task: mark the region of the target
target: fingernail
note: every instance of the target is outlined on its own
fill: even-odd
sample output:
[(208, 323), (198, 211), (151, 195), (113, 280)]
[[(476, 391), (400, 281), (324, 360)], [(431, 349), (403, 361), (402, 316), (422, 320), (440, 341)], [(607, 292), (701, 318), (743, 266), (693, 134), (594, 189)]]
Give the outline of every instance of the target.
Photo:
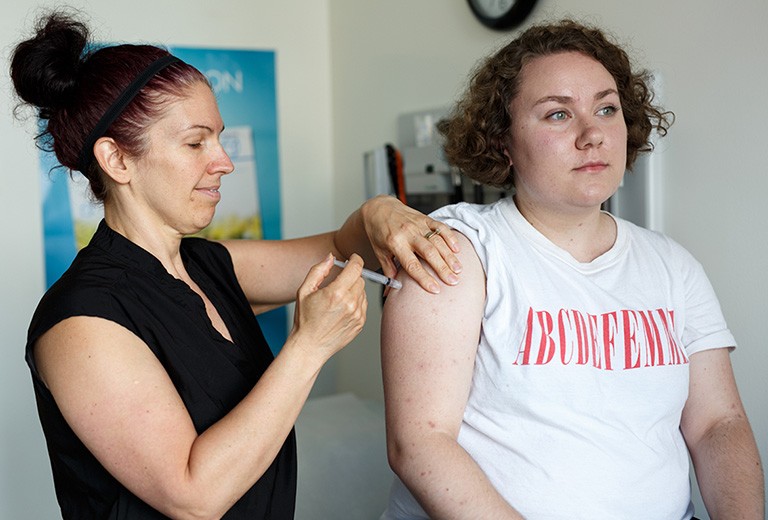
[(434, 294), (438, 294), (440, 291), (440, 290), (439, 286), (435, 283), (430, 283), (429, 286), (429, 291)]
[(452, 270), (456, 273), (460, 273), (462, 270), (462, 266), (460, 263), (456, 262), (457, 263), (452, 264)]

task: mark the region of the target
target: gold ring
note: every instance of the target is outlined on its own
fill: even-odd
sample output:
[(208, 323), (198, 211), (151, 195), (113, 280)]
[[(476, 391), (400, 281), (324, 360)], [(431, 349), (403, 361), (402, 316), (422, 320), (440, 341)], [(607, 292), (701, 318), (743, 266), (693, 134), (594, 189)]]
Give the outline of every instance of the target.
[(434, 236), (440, 234), (440, 230), (438, 229), (433, 229), (435, 230), (431, 230), (424, 235), (425, 240), (426, 239), (429, 239)]

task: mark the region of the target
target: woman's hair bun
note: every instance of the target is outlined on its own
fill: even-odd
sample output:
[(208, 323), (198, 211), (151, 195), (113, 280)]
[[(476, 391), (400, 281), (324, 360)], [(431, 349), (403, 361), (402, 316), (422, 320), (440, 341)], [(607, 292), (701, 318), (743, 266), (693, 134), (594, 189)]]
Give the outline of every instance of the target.
[(14, 87), (19, 97), (25, 102), (38, 107), (40, 117), (48, 119), (50, 111), (67, 107), (74, 98), (77, 88), (78, 73), (83, 59), (83, 53), (88, 42), (89, 32), (87, 26), (70, 15), (60, 11), (55, 11), (39, 19), (35, 27), (35, 36), (18, 44), (13, 53), (10, 70)]

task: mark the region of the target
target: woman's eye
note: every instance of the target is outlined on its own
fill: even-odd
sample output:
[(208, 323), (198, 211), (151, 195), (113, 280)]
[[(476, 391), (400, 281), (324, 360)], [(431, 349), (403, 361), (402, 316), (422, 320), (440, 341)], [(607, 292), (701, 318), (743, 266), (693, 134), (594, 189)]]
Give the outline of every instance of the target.
[(194, 143), (188, 143), (188, 146), (192, 148), (199, 148), (203, 145), (202, 144), (201, 142), (198, 142)]
[(618, 112), (618, 108), (615, 106), (610, 105), (612, 106), (606, 106), (597, 111), (599, 115), (609, 116), (614, 114)]
[(564, 111), (558, 111), (548, 115), (547, 118), (554, 121), (562, 121), (566, 120), (568, 116), (566, 112)]

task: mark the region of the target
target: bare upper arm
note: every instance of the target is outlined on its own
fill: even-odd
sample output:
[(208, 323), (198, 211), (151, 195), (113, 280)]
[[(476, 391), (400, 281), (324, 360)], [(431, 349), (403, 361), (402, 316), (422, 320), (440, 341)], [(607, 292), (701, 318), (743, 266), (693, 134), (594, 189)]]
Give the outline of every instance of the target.
[(308, 237), (288, 240), (230, 240), (221, 242), (228, 250), (232, 258), (237, 278), (248, 300), (257, 311), (264, 310), (288, 303), (295, 300), (297, 291), (312, 266), (320, 262), (330, 253), (340, 256), (333, 243), (333, 232)]
[(485, 299), (485, 279), (483, 269), (471, 243), (461, 234), (459, 258), (463, 266), (459, 284), (452, 286), (442, 285), (440, 294), (432, 294), (422, 290), (414, 280), (401, 276), (404, 288), (390, 293), (385, 304), (382, 323), (382, 358), (386, 403), (387, 427), (390, 442), (396, 443), (401, 436), (419, 435), (437, 431), (457, 436), (470, 388)]
[(97, 317), (73, 317), (58, 323), (36, 342), (34, 354), (41, 377), (51, 392), (64, 417), (74, 432), (108, 471), (133, 492), (149, 503), (163, 502), (165, 493), (173, 493), (173, 483), (179, 481), (186, 471), (191, 446), (197, 435), (188, 412), (165, 370), (146, 344), (128, 330), (113, 322)]
[(710, 428), (721, 421), (735, 418), (742, 419), (746, 416), (738, 391), (730, 360), (730, 348), (718, 348), (699, 352), (692, 355), (689, 362), (690, 379), (689, 386), (689, 395), (683, 410), (681, 422), (681, 428), (686, 440), (689, 445), (694, 444), (703, 437)]

